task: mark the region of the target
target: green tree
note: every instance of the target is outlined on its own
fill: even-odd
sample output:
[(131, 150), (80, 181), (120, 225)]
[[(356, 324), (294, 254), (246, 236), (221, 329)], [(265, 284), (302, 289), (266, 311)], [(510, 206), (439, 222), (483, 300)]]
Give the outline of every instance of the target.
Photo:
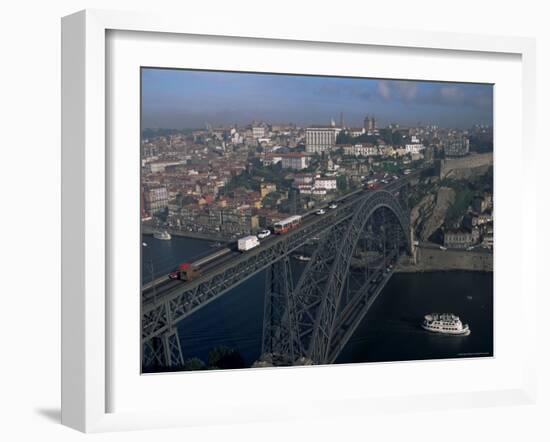
[(336, 140), (336, 144), (348, 144), (352, 143), (353, 139), (353, 137), (346, 131), (343, 130), (338, 133)]
[(340, 192), (344, 192), (347, 191), (348, 187), (348, 185), (347, 178), (344, 176), (338, 176), (337, 179), (337, 188)]
[(221, 369), (226, 369), (245, 368), (244, 360), (239, 352), (235, 350), (225, 346), (219, 346), (214, 348), (209, 352), (208, 359), (208, 364), (209, 368), (214, 369), (216, 368)]
[(193, 357), (185, 361), (185, 370), (193, 371), (196, 370), (202, 370), (206, 369), (206, 365), (205, 362), (200, 359), (196, 357)]

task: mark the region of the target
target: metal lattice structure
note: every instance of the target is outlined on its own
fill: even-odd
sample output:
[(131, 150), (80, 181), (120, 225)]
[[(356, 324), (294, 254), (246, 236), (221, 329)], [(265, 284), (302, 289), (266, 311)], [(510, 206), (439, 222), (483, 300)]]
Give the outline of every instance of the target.
[[(343, 329), (354, 330), (357, 324), (348, 324), (351, 317), (355, 318), (360, 304), (362, 309), (369, 303), (359, 293), (370, 290), (379, 273), (369, 267), (371, 282), (365, 280), (360, 288), (348, 282), (355, 251), (365, 238), (365, 229), (387, 225), (387, 231), (393, 232), (394, 237), (384, 241), (384, 249), (390, 244), (410, 247), (410, 241), (406, 189), (411, 181), (417, 179), (423, 171), (416, 171), (405, 178), (385, 186), (384, 190), (366, 191), (362, 189), (352, 192), (335, 209), (320, 217), (311, 216), (298, 228), (244, 254), (239, 254), (207, 271), (198, 278), (142, 300), (142, 358), (144, 366), (155, 365), (172, 367), (183, 365), (183, 358), (177, 330), (178, 323), (257, 273), (267, 270), (265, 312), (262, 346), (263, 352), (278, 355), (285, 361), (310, 360), (314, 363), (332, 362), (352, 332), (344, 333)], [(294, 288), (289, 255), (315, 238), (323, 238)], [(394, 257), (384, 251), (382, 265)], [(385, 219), (379, 218), (380, 213), (390, 215)], [(371, 239), (377, 236), (371, 233)]]
[[(355, 212), (354, 216), (334, 226), (319, 245), (301, 276), (296, 288), (287, 290), (284, 295), (279, 291), (266, 291), (266, 305), (269, 304), (271, 310), (290, 308), (290, 314), (281, 313), (276, 316), (264, 316), (264, 341), (263, 353), (277, 353), (276, 349), (289, 352), (278, 356), (295, 361), (300, 357), (315, 364), (332, 363), (353, 332), (346, 332), (351, 326), (354, 330), (374, 300), (374, 292), (368, 293), (371, 286), (377, 288), (376, 296), (389, 277), (375, 282), (375, 275), (387, 274), (387, 265), (395, 260), (401, 251), (406, 250), (410, 244), (408, 216), (390, 192), (380, 191), (365, 199)], [(350, 278), (354, 276), (350, 272), (351, 264), (361, 238), (365, 236), (367, 227), (378, 226), (383, 229), (382, 247), (379, 251), (380, 258), (369, 275), (366, 265), (364, 283), (350, 282)], [(286, 338), (281, 336), (281, 331), (286, 330), (294, 324)], [(279, 334), (270, 338), (270, 330), (276, 330)], [(280, 325), (271, 322), (282, 319)], [(348, 325), (351, 316), (355, 320)], [(379, 212), (380, 218), (374, 217)]]

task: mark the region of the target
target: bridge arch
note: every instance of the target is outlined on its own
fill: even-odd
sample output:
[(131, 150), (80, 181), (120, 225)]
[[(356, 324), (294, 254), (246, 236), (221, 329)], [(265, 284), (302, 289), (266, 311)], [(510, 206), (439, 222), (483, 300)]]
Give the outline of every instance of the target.
[[(360, 204), (353, 216), (344, 226), (336, 226), (313, 256), (311, 264), (306, 270), (307, 274), (300, 279), (294, 295), (300, 305), (297, 317), (304, 318), (307, 314), (311, 319), (315, 318), (314, 322), (308, 326), (301, 326), (294, 334), (298, 336), (305, 336), (306, 340), (300, 339), (302, 353), (310, 360), (320, 364), (332, 362), (333, 355), (331, 351), (333, 344), (332, 340), (339, 326), (339, 315), (342, 310), (342, 293), (347, 282), (353, 255), (361, 236), (372, 217), (381, 209), (388, 209), (396, 219), (402, 231), (409, 251), (411, 240), (410, 236), (408, 215), (399, 204), (396, 198), (391, 192), (381, 190), (369, 194)], [(328, 277), (321, 282), (323, 276), (322, 272), (327, 272)]]

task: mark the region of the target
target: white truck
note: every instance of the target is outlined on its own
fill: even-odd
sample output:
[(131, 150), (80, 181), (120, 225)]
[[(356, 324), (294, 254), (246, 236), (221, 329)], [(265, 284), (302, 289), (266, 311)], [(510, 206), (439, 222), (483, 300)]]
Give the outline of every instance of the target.
[(256, 236), (250, 235), (251, 236), (246, 236), (242, 238), (238, 239), (238, 250), (242, 252), (244, 252), (252, 249), (260, 244), (259, 240)]

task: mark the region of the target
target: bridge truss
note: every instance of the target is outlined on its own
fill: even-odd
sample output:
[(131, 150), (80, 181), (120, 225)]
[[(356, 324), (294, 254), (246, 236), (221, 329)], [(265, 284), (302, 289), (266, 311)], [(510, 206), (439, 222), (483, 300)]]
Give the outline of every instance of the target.
[(262, 357), (284, 365), (300, 363), (324, 364), (334, 362), (342, 348), (351, 336), (391, 274), (391, 268), (400, 254), (404, 253), (410, 244), (408, 216), (390, 192), (378, 192), (358, 206), (353, 216), (338, 224), (326, 232), (294, 287), (292, 282), (290, 266), (284, 260), (273, 265), (267, 274)]

